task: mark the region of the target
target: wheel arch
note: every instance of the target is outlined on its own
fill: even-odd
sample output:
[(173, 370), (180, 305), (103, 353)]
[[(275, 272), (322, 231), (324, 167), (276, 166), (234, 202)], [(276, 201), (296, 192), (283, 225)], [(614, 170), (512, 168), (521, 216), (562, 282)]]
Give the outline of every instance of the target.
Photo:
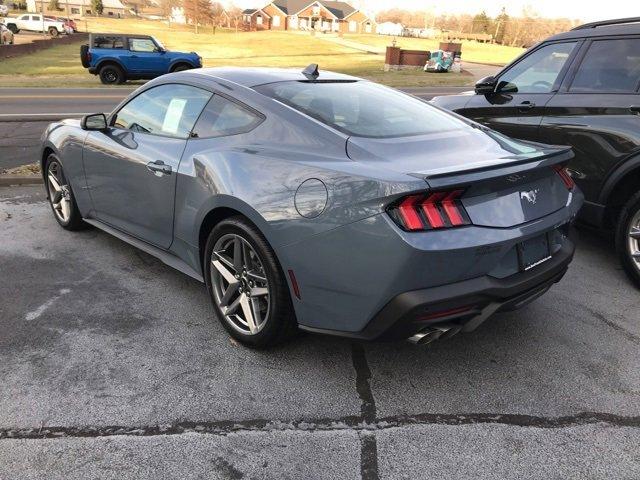
[(200, 266), (204, 266), (204, 252), (206, 245), (207, 238), (212, 230), (217, 224), (226, 219), (235, 216), (241, 216), (252, 224), (264, 237), (274, 251), (281, 266), (283, 266), (283, 261), (281, 254), (274, 241), (272, 230), (267, 221), (255, 210), (250, 206), (237, 198), (225, 195), (221, 195), (212, 199), (201, 211), (202, 213), (198, 216), (202, 219), (197, 223), (198, 228), (194, 235), (198, 247)]
[(187, 68), (191, 69), (195, 68), (193, 64), (190, 62), (186, 60), (182, 59), (179, 59), (174, 61), (170, 64), (169, 71), (170, 73), (174, 72), (176, 68), (183, 65), (189, 67)]
[(606, 210), (605, 217), (605, 222), (609, 222), (609, 226), (613, 226), (617, 220), (617, 213), (633, 194), (640, 190), (640, 155), (637, 155), (625, 161), (608, 176), (604, 184), (598, 199), (600, 204), (605, 205)]
[(108, 58), (101, 59), (97, 62), (95, 67), (98, 72), (104, 66), (109, 64), (113, 64), (117, 66), (122, 69), (125, 75), (127, 75), (127, 71), (123, 64), (118, 60), (112, 57), (108, 57)]
[(46, 176), (45, 165), (45, 164), (49, 155), (54, 154), (58, 154), (53, 146), (46, 144), (48, 145), (45, 145), (42, 151), (42, 155), (40, 161), (41, 174), (43, 178), (43, 181), (47, 182), (46, 181), (45, 174)]

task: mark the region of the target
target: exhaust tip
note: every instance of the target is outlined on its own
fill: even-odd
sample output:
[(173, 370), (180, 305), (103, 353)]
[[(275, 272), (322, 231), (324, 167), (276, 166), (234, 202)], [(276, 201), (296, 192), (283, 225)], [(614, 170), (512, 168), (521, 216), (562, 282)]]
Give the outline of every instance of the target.
[(444, 339), (451, 338), (461, 330), (462, 326), (456, 324), (444, 323), (446, 324), (435, 325), (427, 328), (419, 332), (408, 338), (408, 341), (416, 345), (427, 345), (441, 338)]

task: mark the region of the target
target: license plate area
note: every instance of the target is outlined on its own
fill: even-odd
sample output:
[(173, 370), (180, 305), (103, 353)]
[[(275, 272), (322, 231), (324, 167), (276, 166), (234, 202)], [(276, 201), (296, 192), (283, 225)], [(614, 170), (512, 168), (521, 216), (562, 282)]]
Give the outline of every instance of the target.
[(543, 263), (551, 258), (550, 244), (549, 240), (548, 233), (544, 234), (519, 243), (517, 247), (518, 256), (520, 271), (526, 271), (534, 267)]

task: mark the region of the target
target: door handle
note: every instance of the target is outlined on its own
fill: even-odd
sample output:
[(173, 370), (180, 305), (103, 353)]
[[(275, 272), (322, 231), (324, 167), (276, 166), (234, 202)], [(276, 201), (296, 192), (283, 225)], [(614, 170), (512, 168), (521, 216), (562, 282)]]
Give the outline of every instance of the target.
[(527, 111), (532, 109), (536, 106), (535, 103), (528, 101), (524, 101), (517, 106), (519, 107), (517, 107), (519, 111)]
[(629, 111), (633, 113), (640, 114), (640, 105), (633, 105), (629, 106)]
[(154, 162), (150, 162), (146, 164), (147, 169), (153, 173), (158, 176), (168, 175), (172, 173), (172, 168), (170, 165), (166, 165), (163, 161), (159, 160)]

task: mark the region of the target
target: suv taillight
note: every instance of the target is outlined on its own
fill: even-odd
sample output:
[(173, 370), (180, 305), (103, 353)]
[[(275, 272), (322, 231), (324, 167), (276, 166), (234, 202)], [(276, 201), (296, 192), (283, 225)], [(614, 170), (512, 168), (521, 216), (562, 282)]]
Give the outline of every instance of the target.
[(553, 167), (556, 172), (561, 178), (567, 189), (571, 190), (575, 187), (575, 183), (573, 179), (569, 173), (566, 167), (557, 165)]
[(416, 194), (401, 198), (388, 207), (387, 211), (396, 224), (405, 230), (415, 231), (458, 227), (471, 224), (470, 220), (460, 200), (464, 190), (459, 188), (458, 190), (432, 192), (425, 194)]

